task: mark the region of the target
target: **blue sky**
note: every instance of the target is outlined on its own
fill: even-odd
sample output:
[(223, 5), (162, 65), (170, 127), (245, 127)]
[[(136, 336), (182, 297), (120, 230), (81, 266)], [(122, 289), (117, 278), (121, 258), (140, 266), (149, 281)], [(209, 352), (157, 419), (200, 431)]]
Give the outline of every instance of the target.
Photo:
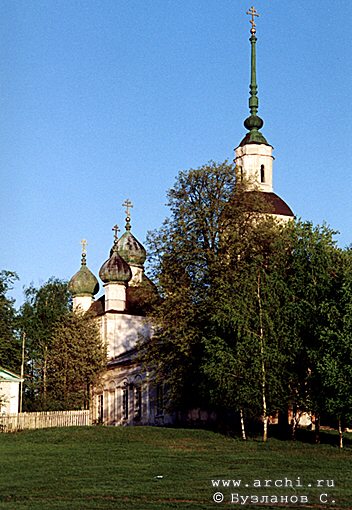
[[(210, 160), (221, 161), (233, 158), (233, 151), (245, 134), (243, 121), (248, 114), (249, 61), (250, 57), (248, 3), (238, 0), (3, 0), (0, 4), (0, 100), (1, 236), (0, 269), (15, 270), (21, 279), (12, 294), (20, 305), (23, 285), (44, 283), (51, 275), (68, 280), (80, 267), (81, 238), (88, 239), (88, 266), (96, 274), (108, 255), (112, 241), (114, 223), (124, 226), (124, 210), (121, 205), (126, 196), (133, 201), (132, 226), (134, 234), (143, 242), (147, 231), (159, 227), (167, 213), (166, 192), (172, 186), (179, 171), (199, 167)], [(255, 6), (261, 15), (257, 21), (258, 57), (259, 115), (266, 121), (262, 132), (275, 149), (274, 189), (291, 207), (296, 215), (319, 225), (324, 221), (340, 232), (338, 243), (344, 247), (352, 242), (351, 215), (352, 161), (351, 150), (352, 112), (351, 38), (352, 4), (351, 0), (318, 0), (307, 1), (257, 0)]]

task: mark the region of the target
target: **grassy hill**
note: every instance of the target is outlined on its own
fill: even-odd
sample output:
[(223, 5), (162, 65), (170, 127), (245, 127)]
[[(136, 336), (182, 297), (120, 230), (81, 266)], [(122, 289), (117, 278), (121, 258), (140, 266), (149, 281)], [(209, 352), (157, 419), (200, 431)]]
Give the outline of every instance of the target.
[[(27, 431), (15, 434), (0, 434), (0, 508), (10, 510), (98, 509), (149, 510), (234, 508), (254, 509), (283, 508), (352, 509), (352, 449), (339, 450), (335, 446), (285, 442), (271, 439), (268, 444), (253, 440), (246, 443), (206, 431), (138, 427), (130, 428), (90, 427)], [(269, 496), (267, 505), (257, 504), (248, 498), (243, 506), (240, 500), (231, 504), (231, 494), (265, 496)], [(224, 501), (216, 504), (212, 498), (215, 492), (223, 493)], [(241, 487), (234, 487), (232, 480), (241, 480)], [(279, 501), (282, 495), (288, 497), (289, 504)], [(302, 505), (300, 496), (305, 496), (309, 502)], [(219, 487), (212, 487), (212, 480), (219, 481)], [(272, 500), (273, 496), (278, 498), (278, 503)], [(254, 487), (260, 481), (262, 487)]]

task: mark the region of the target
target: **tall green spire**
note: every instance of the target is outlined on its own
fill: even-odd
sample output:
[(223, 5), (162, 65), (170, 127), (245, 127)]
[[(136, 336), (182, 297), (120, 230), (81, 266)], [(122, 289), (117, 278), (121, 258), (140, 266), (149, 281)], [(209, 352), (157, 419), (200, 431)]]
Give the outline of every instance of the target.
[(252, 26), (250, 31), (251, 33), (250, 41), (251, 45), (251, 71), (250, 94), (249, 102), (250, 116), (244, 121), (244, 125), (249, 132), (241, 143), (241, 145), (252, 143), (264, 144), (269, 145), (265, 138), (259, 130), (263, 127), (264, 121), (257, 115), (259, 102), (257, 94), (258, 88), (256, 78), (256, 41), (257, 43), (255, 17), (259, 17), (259, 15), (253, 5), (247, 13), (251, 16), (250, 22)]

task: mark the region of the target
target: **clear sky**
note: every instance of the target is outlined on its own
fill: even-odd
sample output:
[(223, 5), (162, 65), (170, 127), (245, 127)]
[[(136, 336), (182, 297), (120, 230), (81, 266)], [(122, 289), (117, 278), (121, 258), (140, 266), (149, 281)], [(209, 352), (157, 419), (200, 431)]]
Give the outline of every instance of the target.
[[(124, 210), (121, 205), (128, 196), (133, 202), (132, 231), (143, 243), (147, 231), (159, 227), (167, 213), (166, 192), (172, 186), (179, 171), (198, 167), (212, 160), (233, 159), (233, 151), (245, 134), (243, 120), (248, 116), (249, 66), (250, 53), (248, 9), (252, 0), (121, 0), (1, 0), (0, 5), (0, 99), (1, 237), (0, 268), (16, 271), (21, 279), (13, 294), (20, 305), (23, 285), (44, 283), (51, 275), (68, 280), (80, 267), (81, 238), (88, 239), (88, 266), (96, 274), (108, 255), (112, 243), (114, 223), (124, 226)], [(274, 189), (291, 207), (296, 215), (317, 224), (325, 221), (340, 232), (338, 243), (344, 247), (352, 242), (351, 213), (352, 165), (351, 136), (352, 132), (351, 0), (285, 0), (256, 0), (255, 6), (261, 15), (257, 22), (257, 48), (260, 115), (265, 121), (263, 134), (274, 147)]]

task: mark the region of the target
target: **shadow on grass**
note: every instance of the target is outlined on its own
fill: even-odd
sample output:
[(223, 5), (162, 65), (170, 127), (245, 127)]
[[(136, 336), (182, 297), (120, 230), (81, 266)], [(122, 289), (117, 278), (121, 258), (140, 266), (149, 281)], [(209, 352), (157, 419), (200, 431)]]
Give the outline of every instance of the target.
[[(323, 429), (323, 427), (320, 431), (320, 439), (319, 443), (337, 447), (339, 446), (339, 437), (337, 431), (332, 429)], [(306, 428), (298, 428), (296, 431), (296, 436), (294, 440), (295, 441), (308, 444), (316, 444), (316, 434), (314, 430), (310, 430)], [(282, 441), (293, 440), (290, 436), (288, 431), (283, 432), (281, 428), (277, 425), (270, 425), (269, 428), (269, 436)], [(344, 433), (343, 438), (344, 448), (352, 448), (352, 433)]]

